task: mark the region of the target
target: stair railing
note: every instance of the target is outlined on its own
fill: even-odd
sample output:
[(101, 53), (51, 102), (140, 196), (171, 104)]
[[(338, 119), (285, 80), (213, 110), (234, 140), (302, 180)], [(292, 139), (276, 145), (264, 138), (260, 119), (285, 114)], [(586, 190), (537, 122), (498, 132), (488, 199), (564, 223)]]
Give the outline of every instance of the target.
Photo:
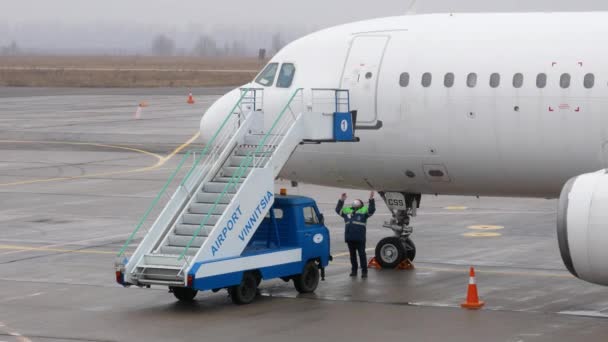
[[(183, 260), (189, 249), (218, 206), (222, 200), (231, 189), (236, 189), (240, 181), (249, 169), (256, 166), (260, 167), (266, 165), (261, 162), (267, 162), (270, 158), (273, 148), (271, 147), (268, 151), (264, 151), (265, 146), (272, 146), (271, 144), (280, 141), (291, 125), (295, 122), (297, 109), (293, 108), (295, 99), (299, 99), (300, 113), (302, 109), (304, 100), (303, 88), (297, 88), (289, 99), (287, 103), (274, 121), (271, 127), (260, 141), (257, 146), (254, 152), (249, 152), (246, 157), (241, 162), (238, 168), (223, 189), (213, 204), (179, 257), (178, 260)], [(261, 152), (266, 156), (256, 158)], [(186, 266), (190, 264), (186, 261), (187, 265), (183, 265), (182, 272)], [(287, 111), (291, 114), (286, 117)], [(288, 120), (284, 120), (285, 116)]]
[[(175, 192), (152, 225), (145, 230), (146, 234), (156, 226), (162, 223), (167, 225), (171, 224), (170, 220), (164, 217), (167, 213), (171, 213), (175, 214), (184, 203), (173, 203), (187, 201), (181, 197), (181, 201), (177, 200), (177, 194), (180, 190), (184, 190), (191, 196), (191, 192), (196, 189), (205, 174), (214, 164), (209, 162), (219, 153), (221, 153), (224, 144), (229, 141), (234, 132), (238, 127), (238, 120), (231, 120), (235, 114), (242, 115), (248, 110), (250, 106), (259, 106), (263, 98), (263, 90), (256, 88), (242, 88), (240, 97), (224, 118), (220, 126), (202, 150), (192, 150), (187, 152), (182, 158), (175, 169), (170, 176), (138, 222), (138, 223), (123, 245), (117, 256), (119, 259), (123, 257), (128, 247), (150, 216), (154, 209), (158, 208), (162, 198), (168, 195), (168, 191), (177, 179), (178, 175), (186, 170), (185, 165), (190, 158), (193, 158), (193, 162), (185, 176), (176, 188)], [(229, 125), (230, 121), (236, 121), (237, 125), (233, 126)]]

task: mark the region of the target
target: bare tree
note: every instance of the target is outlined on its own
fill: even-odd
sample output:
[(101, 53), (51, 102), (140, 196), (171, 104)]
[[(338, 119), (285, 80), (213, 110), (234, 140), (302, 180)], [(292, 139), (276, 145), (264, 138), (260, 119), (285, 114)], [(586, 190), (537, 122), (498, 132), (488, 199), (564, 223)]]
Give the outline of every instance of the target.
[(153, 54), (160, 56), (170, 56), (174, 55), (175, 51), (175, 44), (174, 40), (170, 38), (163, 34), (160, 34), (153, 39), (152, 46), (152, 50)]
[(277, 53), (279, 51), (283, 48), (285, 44), (281, 37), (281, 34), (279, 33), (275, 33), (272, 38), (272, 49), (273, 53)]
[(219, 51), (218, 49), (217, 42), (211, 37), (207, 35), (201, 35), (195, 44), (192, 54), (198, 56), (210, 57), (219, 55)]
[(232, 43), (231, 54), (232, 56), (241, 57), (246, 55), (246, 48), (245, 44), (241, 41), (235, 39)]
[(16, 41), (12, 41), (10, 45), (1, 47), (0, 50), (0, 55), (11, 56), (16, 56), (20, 54), (21, 52), (19, 47)]

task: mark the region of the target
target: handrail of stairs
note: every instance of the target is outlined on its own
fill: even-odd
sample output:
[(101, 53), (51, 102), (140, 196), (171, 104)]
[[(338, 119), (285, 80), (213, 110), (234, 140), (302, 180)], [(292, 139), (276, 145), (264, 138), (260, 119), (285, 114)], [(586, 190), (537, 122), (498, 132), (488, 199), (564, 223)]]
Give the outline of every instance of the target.
[[(297, 88), (294, 92), (278, 116), (274, 121), (271, 127), (258, 144), (255, 152), (249, 152), (246, 157), (241, 162), (238, 169), (232, 176), (227, 184), (225, 185), (223, 190), (215, 201), (212, 207), (204, 218), (179, 257), (178, 260), (183, 260), (192, 244), (208, 221), (220, 202), (228, 192), (231, 187), (235, 188), (242, 178), (245, 173), (254, 163), (255, 156), (261, 152), (270, 137), (286, 112), (290, 110), (295, 121), (295, 115), (291, 109), (291, 105), (298, 94), (302, 95), (303, 91), (303, 88)], [(266, 160), (270, 158), (270, 156), (266, 156), (262, 159)], [(277, 139), (277, 135), (274, 135), (273, 140)]]
[(195, 150), (188, 151), (182, 158), (178, 165), (160, 191), (155, 197), (139, 221), (136, 227), (123, 245), (117, 256), (119, 259), (124, 255), (126, 250), (146, 221), (151, 213), (158, 204), (160, 200), (166, 192), (175, 178), (182, 169), (189, 158), (193, 155), (195, 159), (190, 169), (184, 178), (180, 183), (179, 187), (184, 187), (184, 186), (199, 165), (201, 161), (208, 154), (210, 149), (219, 135), (224, 129), (230, 119), (246, 97), (251, 91), (255, 92), (256, 90), (252, 88), (241, 89), (241, 94), (238, 100), (224, 119), (222, 123), (210, 140), (203, 149), (199, 151)]

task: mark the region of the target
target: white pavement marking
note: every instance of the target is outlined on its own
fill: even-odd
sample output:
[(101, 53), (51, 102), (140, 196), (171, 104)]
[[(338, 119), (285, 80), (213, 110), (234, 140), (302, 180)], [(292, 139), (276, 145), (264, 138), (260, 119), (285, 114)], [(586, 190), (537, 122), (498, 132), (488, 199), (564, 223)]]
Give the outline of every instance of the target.
[[(113, 235), (109, 236), (105, 236), (94, 238), (76, 241), (70, 241), (62, 243), (37, 247), (35, 247), (37, 251), (43, 251), (48, 248), (50, 252), (54, 250), (50, 250), (57, 247), (61, 247), (69, 245), (81, 245), (87, 246), (87, 243), (96, 241), (100, 240), (104, 240), (121, 237), (126, 237), (130, 235), (130, 233), (125, 233), (121, 234)], [(0, 255), (7, 255), (11, 254), (22, 253), (26, 251), (31, 251), (31, 249), (26, 249), (22, 250), (18, 250), (0, 253)]]
[(21, 300), (39, 296), (45, 293), (43, 292), (39, 292), (31, 294), (30, 294), (23, 296), (7, 297), (9, 298), (0, 299), (0, 303), (4, 303), (17, 300)]

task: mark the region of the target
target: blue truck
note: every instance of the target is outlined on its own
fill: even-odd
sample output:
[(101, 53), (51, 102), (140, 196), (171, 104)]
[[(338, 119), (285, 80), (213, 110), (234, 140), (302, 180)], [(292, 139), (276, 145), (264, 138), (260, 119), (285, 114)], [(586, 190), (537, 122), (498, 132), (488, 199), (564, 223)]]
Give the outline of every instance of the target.
[(199, 291), (211, 290), (215, 292), (226, 288), (234, 304), (247, 304), (252, 302), (258, 293), (258, 287), (262, 280), (279, 278), (287, 282), (291, 280), (299, 293), (310, 293), (316, 290), (320, 279), (324, 279), (324, 272), (331, 259), (330, 250), (330, 237), (328, 229), (324, 224), (324, 218), (313, 199), (301, 196), (276, 195), (272, 208), (263, 220), (243, 252), (239, 257), (195, 263), (188, 272), (186, 287), (170, 287), (170, 290), (179, 301), (192, 301)]

